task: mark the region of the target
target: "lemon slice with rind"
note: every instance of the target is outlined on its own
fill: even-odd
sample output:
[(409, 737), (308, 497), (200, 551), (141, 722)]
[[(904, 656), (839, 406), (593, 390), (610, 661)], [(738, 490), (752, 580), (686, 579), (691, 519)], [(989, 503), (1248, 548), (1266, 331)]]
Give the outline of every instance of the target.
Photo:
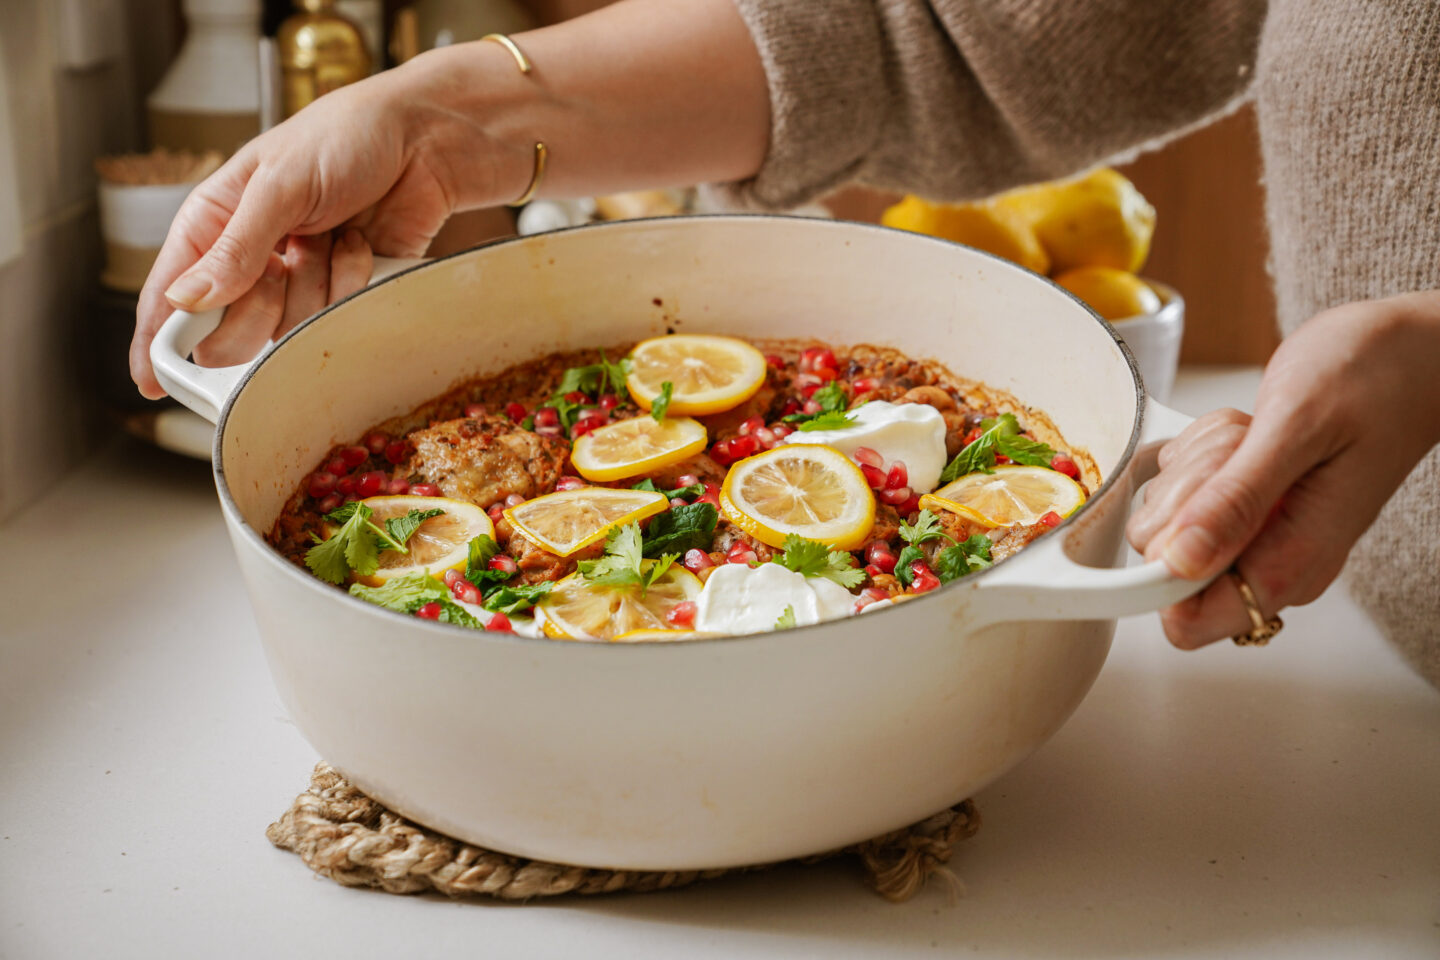
[(926, 507), (927, 503), (968, 516), (974, 515), (987, 526), (1000, 527), (1032, 524), (1051, 511), (1063, 519), (1084, 504), (1086, 496), (1082, 487), (1067, 475), (1042, 467), (1013, 465), (996, 467), (993, 474), (971, 473), (922, 498), (919, 505)]
[(438, 497), (397, 495), (375, 497), (363, 500), (363, 504), (372, 510), (371, 522), (383, 529), (385, 520), (404, 516), (411, 510), (441, 509), (446, 512), (421, 522), (406, 544), (409, 553), (386, 549), (379, 551), (377, 572), (368, 576), (356, 576), (356, 581), (369, 586), (377, 586), (389, 579), (424, 571), (438, 577), (448, 569), (463, 567), (468, 559), (468, 543), (481, 534), (494, 537), (494, 526), (486, 512), (476, 505), (467, 501)]
[(663, 493), (640, 490), (624, 490), (595, 487), (582, 487), (544, 495), (506, 509), (504, 515), (511, 525), (552, 554), (565, 557), (603, 539), (611, 528), (639, 520), (661, 512), (669, 506)]
[[(672, 565), (660, 578), (643, 591), (637, 586), (617, 587), (593, 584), (577, 573), (566, 577), (557, 582), (540, 604), (544, 617), (543, 629), (548, 636), (559, 639), (584, 640), (612, 640), (637, 631), (656, 631), (689, 637), (692, 632), (667, 630), (667, 616), (679, 603), (696, 600), (702, 588), (700, 580), (680, 565)], [(647, 567), (656, 561), (646, 561)]]
[(783, 546), (786, 536), (792, 533), (843, 550), (855, 549), (862, 545), (874, 523), (875, 498), (864, 476), (855, 463), (834, 447), (820, 444), (786, 444), (733, 464), (726, 476), (720, 497), (721, 507), (727, 518), (758, 540), (775, 547)]
[(578, 472), (587, 479), (598, 482), (618, 480), (653, 472), (689, 458), (702, 451), (708, 442), (706, 427), (689, 417), (667, 418), (658, 422), (646, 414), (597, 429), (578, 438), (574, 444), (571, 459)]
[(766, 381), (767, 367), (764, 355), (748, 343), (731, 337), (693, 334), (679, 334), (641, 341), (630, 354), (632, 369), (627, 379), (627, 388), (637, 404), (648, 411), (661, 392), (665, 381), (673, 385), (667, 413), (671, 415), (708, 415), (732, 409), (755, 394)]

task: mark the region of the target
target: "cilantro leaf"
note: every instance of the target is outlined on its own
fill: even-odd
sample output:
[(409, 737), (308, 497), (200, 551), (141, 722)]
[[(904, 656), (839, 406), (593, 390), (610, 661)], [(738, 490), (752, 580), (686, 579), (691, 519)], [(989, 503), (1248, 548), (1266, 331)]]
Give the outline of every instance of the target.
[(633, 361), (627, 357), (623, 357), (614, 363), (609, 362), (603, 349), (600, 352), (600, 361), (598, 365), (602, 372), (602, 380), (600, 392), (613, 392), (619, 394), (623, 393), (628, 376), (633, 368)]
[(919, 546), (912, 544), (905, 547), (897, 559), (894, 575), (901, 584), (908, 587), (912, 583), (914, 576), (911, 567), (916, 560), (925, 560), (925, 554)]
[(682, 554), (687, 550), (696, 548), (708, 550), (712, 546), (719, 514), (712, 503), (694, 503), (675, 507), (654, 517), (643, 535), (642, 555), (653, 559), (664, 553)]
[(997, 453), (1004, 453), (1007, 457), (1011, 456), (1008, 450), (1015, 450), (1021, 458), (1018, 462), (1048, 466), (1048, 458), (1042, 463), (1034, 462), (1039, 455), (1039, 448), (1050, 449), (1043, 444), (1021, 437), (1020, 425), (1013, 413), (1003, 413), (998, 418), (981, 420), (981, 433), (977, 438), (961, 450), (940, 475), (942, 483), (947, 483), (973, 472), (993, 473)]
[(484, 609), (512, 616), (527, 611), (547, 595), (554, 584), (547, 581), (531, 584), (518, 584), (501, 586), (495, 589), (483, 600)]
[(550, 399), (561, 398), (567, 393), (578, 392), (593, 394), (597, 392), (605, 375), (604, 369), (600, 364), (569, 368), (565, 370), (559, 383)]
[(950, 539), (941, 527), (939, 517), (926, 508), (918, 514), (915, 525), (902, 520), (899, 525), (899, 536), (908, 544), (918, 546), (931, 540), (944, 539)]
[(647, 588), (659, 580), (673, 565), (680, 555), (673, 553), (666, 553), (653, 562), (643, 573), (643, 588)]
[(407, 545), (409, 540), (423, 523), (430, 518), (444, 514), (445, 510), (438, 508), (434, 508), (427, 510), (409, 510), (404, 516), (391, 518), (384, 521), (384, 525), (388, 534), (393, 541), (403, 546)]
[(641, 490), (651, 492), (660, 492), (651, 478), (645, 478), (638, 483), (633, 485), (631, 489), (636, 490)]
[(643, 558), (641, 532), (637, 522), (612, 529), (608, 534), (604, 555), (599, 559), (580, 561), (578, 567), (580, 574), (591, 583), (599, 585), (618, 586), (640, 585), (642, 581), (641, 566)]
[(659, 395), (652, 400), (650, 415), (657, 423), (663, 422), (670, 404), (674, 386), (669, 380), (662, 382)]
[(793, 605), (787, 605), (775, 623), (774, 629), (779, 630), (793, 628), (797, 626)]
[[(308, 550), (305, 558), (307, 566), (314, 575), (333, 584), (342, 584), (351, 569), (362, 575), (373, 574), (378, 567), (378, 549), (375, 534), (389, 535), (368, 521), (373, 511), (368, 507), (357, 501), (343, 505), (334, 513), (345, 515), (344, 524), (327, 539), (318, 542)], [(330, 514), (327, 519), (339, 520), (335, 514)]]
[(837, 411), (827, 411), (816, 415), (810, 420), (800, 423), (797, 430), (805, 432), (842, 429), (853, 425), (857, 422), (855, 418), (846, 413)]
[(772, 560), (795, 572), (812, 577), (825, 577), (848, 589), (860, 585), (865, 579), (865, 572), (856, 566), (854, 557), (847, 552), (832, 550), (823, 544), (791, 534), (785, 538), (783, 552)]
[(839, 380), (833, 380), (823, 385), (812, 394), (811, 399), (818, 403), (822, 412), (843, 412), (848, 408), (849, 398)]
[(935, 569), (941, 582), (945, 583), (991, 566), (991, 540), (985, 534), (974, 534), (962, 543), (955, 544), (940, 551), (936, 556)]
[(349, 591), (351, 595), (376, 605), (404, 613), (411, 613), (426, 603), (439, 600), (448, 596), (449, 592), (443, 583), (423, 570), (406, 576), (391, 578), (378, 586), (372, 587), (357, 583), (351, 585)]

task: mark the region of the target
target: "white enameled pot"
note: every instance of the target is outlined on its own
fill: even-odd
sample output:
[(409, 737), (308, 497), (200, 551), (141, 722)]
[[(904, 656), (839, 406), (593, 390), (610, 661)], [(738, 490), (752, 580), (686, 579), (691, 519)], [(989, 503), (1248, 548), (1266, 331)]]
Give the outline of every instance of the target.
[[(275, 681), (294, 721), (320, 754), (373, 796), (415, 820), (468, 841), (523, 856), (603, 868), (692, 869), (767, 862), (831, 849), (918, 820), (979, 790), (1033, 751), (1074, 711), (1106, 658), (1117, 616), (1158, 609), (1198, 590), (1155, 565), (1113, 570), (1135, 487), (1153, 472), (1156, 447), (1187, 421), (1144, 397), (1133, 362), (1107, 326), (1067, 292), (1008, 262), (946, 241), (855, 223), (762, 216), (719, 216), (619, 222), (507, 240), (407, 269), (309, 319), (248, 368), (202, 369), (183, 359), (220, 317), (175, 313), (151, 349), (159, 378), (172, 395), (218, 423), (213, 465), (220, 499)], [(629, 342), (670, 330), (888, 344), (999, 388), (1048, 413), (1070, 444), (1089, 449), (1106, 480), (1092, 499), (1054, 533), (994, 567), (892, 609), (785, 632), (671, 644), (574, 643), (474, 632), (404, 616), (353, 599), (283, 559), (262, 540), (289, 495), (329, 448), (470, 378), (557, 350)]]

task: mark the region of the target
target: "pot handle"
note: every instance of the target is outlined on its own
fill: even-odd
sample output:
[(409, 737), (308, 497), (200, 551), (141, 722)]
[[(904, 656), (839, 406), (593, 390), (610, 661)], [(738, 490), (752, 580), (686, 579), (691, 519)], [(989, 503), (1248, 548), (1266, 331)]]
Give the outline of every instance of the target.
[[(986, 623), (1004, 620), (1104, 620), (1162, 609), (1201, 591), (1208, 583), (1177, 578), (1161, 560), (1133, 567), (1099, 568), (1078, 564), (1065, 551), (1066, 536), (1044, 537), (1014, 559), (976, 581), (976, 590), (986, 597), (982, 617)], [(1141, 436), (1133, 467), (1137, 486), (1157, 474), (1159, 447), (1176, 436), (1194, 420), (1147, 397)]]
[[(194, 348), (218, 327), (224, 314), (224, 308), (196, 313), (177, 310), (163, 323), (151, 344), (150, 356), (157, 379), (171, 397), (212, 423), (217, 421), (222, 408), (250, 368), (266, 350), (247, 363), (231, 366), (210, 368), (199, 366), (188, 359)], [(375, 257), (368, 286), (425, 261), (417, 258), (395, 258)]]

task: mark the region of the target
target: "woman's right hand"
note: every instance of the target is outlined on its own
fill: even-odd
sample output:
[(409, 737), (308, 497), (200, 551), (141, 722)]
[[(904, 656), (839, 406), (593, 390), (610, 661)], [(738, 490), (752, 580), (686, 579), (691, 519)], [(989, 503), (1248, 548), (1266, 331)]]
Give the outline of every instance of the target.
[[(530, 151), (496, 142), (462, 111), (448, 108), (446, 78), (422, 57), (401, 68), (325, 95), (322, 109), (308, 109), (249, 142), (218, 171), (195, 188), (180, 209), (141, 294), (130, 355), (131, 374), (143, 395), (155, 399), (165, 394), (152, 372), (148, 347), (172, 309), (200, 311), (229, 306), (221, 325), (195, 349), (195, 361), (211, 367), (248, 361), (268, 342), (327, 304), (365, 286), (371, 274), (371, 250), (385, 256), (420, 256), (453, 210), (500, 202), (519, 193), (530, 173)], [(514, 64), (497, 63), (497, 83), (511, 71)]]

